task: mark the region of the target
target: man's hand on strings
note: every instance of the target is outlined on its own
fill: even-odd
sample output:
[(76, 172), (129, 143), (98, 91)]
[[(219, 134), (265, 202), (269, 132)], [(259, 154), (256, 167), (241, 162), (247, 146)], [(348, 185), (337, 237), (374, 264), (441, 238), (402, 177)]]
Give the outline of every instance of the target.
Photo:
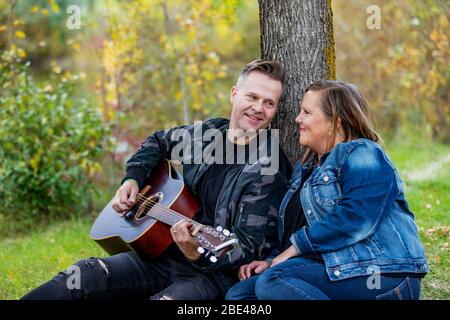
[(127, 179), (117, 191), (114, 197), (112, 202), (112, 206), (117, 213), (122, 214), (127, 212), (136, 202), (136, 197), (139, 191), (138, 183), (133, 179)]

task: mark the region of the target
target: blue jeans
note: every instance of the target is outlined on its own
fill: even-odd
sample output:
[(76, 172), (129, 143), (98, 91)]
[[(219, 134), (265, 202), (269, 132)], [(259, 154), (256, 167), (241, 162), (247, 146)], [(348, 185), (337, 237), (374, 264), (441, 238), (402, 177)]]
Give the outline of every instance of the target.
[[(420, 295), (420, 278), (415, 276), (391, 276), (377, 275), (356, 277), (337, 281), (329, 281), (324, 264), (303, 258), (292, 258), (267, 270), (261, 274), (235, 284), (227, 293), (225, 299), (230, 300), (342, 300), (418, 300)], [(375, 276), (379, 276), (379, 281), (373, 280)]]

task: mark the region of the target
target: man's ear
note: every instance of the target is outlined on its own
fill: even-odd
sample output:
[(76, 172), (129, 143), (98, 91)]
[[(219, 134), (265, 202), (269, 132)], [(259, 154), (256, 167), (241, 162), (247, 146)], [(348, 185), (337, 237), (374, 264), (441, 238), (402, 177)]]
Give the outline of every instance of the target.
[(233, 103), (234, 97), (235, 97), (237, 92), (237, 88), (236, 85), (232, 85), (234, 86), (231, 88), (230, 98), (230, 102)]

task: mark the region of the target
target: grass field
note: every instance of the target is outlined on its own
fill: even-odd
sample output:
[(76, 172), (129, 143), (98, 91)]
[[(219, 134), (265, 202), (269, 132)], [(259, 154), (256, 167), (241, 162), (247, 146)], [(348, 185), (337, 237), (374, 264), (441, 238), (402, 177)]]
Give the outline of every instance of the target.
[[(415, 214), (421, 238), (426, 248), (428, 260), (432, 270), (425, 278), (423, 282), (422, 299), (450, 299), (450, 251), (449, 247), (450, 225), (450, 162), (434, 164), (450, 155), (450, 147), (436, 144), (421, 144), (413, 146), (406, 146), (388, 145), (388, 152), (404, 180), (406, 193), (410, 206)], [(17, 299), (31, 289), (54, 276), (57, 272), (65, 269), (77, 260), (91, 256), (105, 255), (103, 251), (87, 236), (92, 222), (90, 217), (70, 219), (70, 221), (55, 223), (45, 228), (41, 227), (28, 235), (0, 240), (0, 299)]]

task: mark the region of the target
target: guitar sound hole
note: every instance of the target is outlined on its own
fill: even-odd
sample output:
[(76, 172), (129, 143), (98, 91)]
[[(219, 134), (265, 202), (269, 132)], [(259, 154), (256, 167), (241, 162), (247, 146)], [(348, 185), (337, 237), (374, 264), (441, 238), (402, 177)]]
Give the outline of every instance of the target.
[(159, 193), (154, 194), (149, 197), (139, 206), (137, 211), (135, 215), (135, 220), (140, 220), (146, 217), (149, 211), (155, 204), (160, 202), (161, 201), (163, 197), (162, 193), (158, 192)]

